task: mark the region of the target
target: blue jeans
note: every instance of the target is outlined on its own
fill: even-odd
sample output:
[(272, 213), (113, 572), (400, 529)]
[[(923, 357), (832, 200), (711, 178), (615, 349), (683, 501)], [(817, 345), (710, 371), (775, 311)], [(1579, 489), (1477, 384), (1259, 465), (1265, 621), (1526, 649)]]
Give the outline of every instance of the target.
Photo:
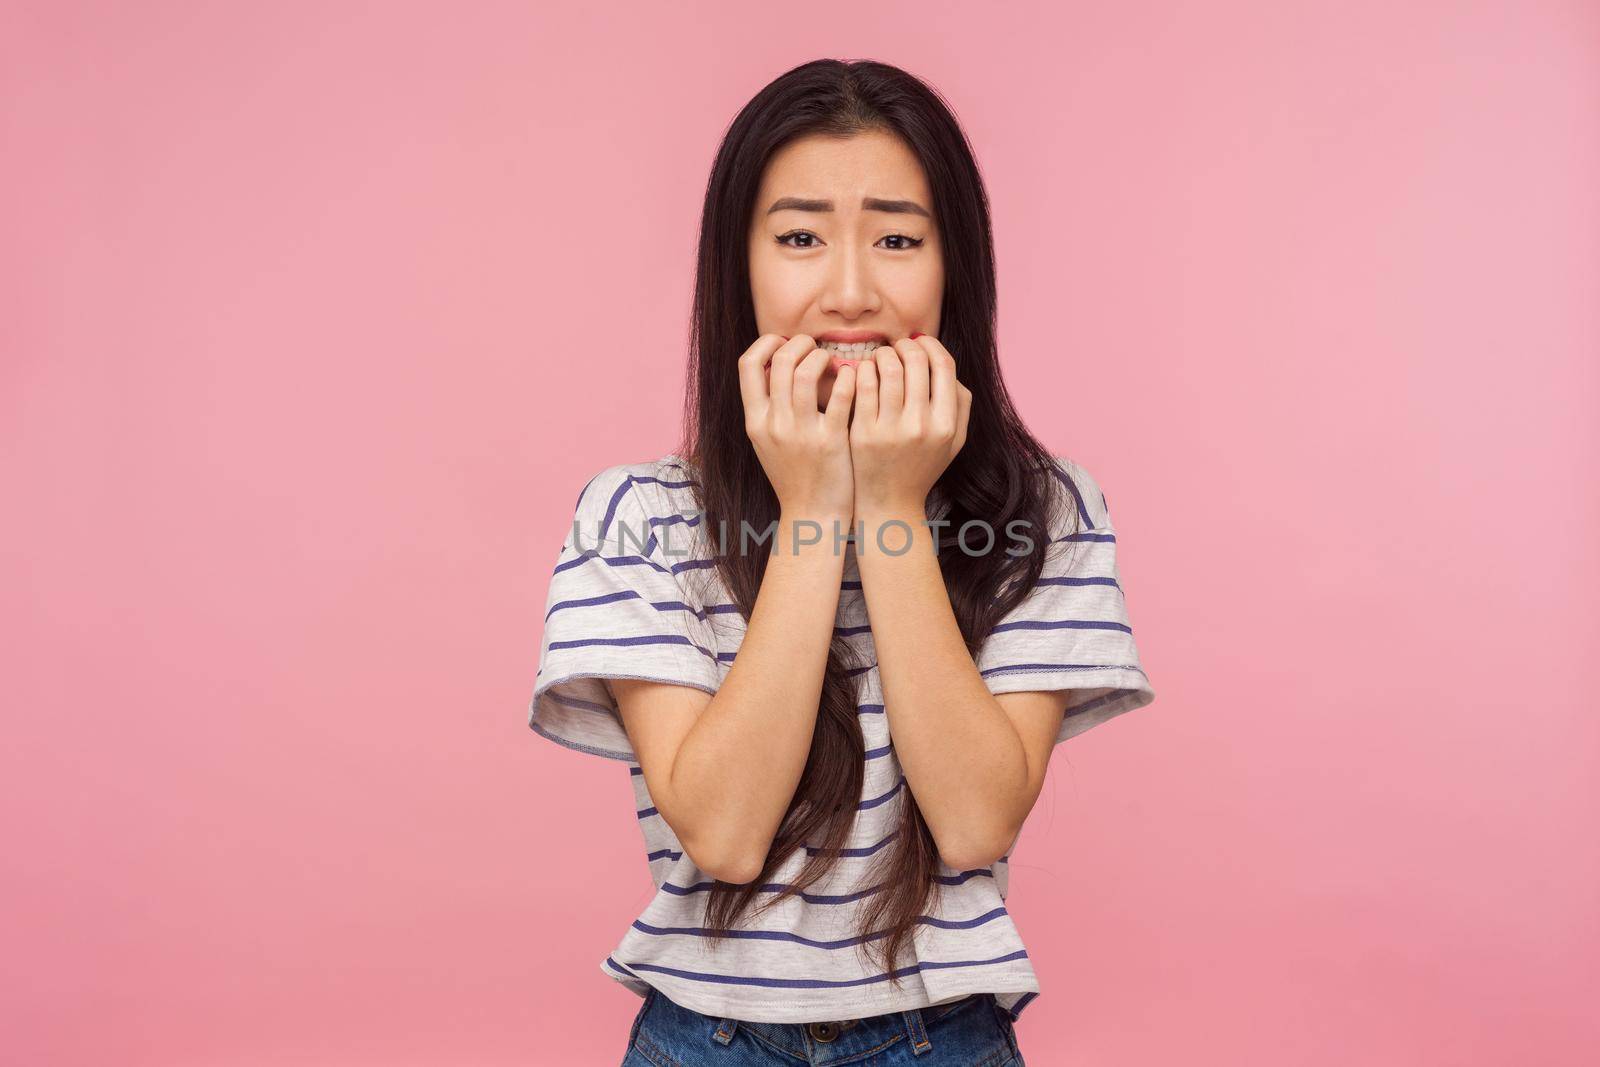
[(950, 1003), (856, 1019), (800, 1024), (761, 1023), (711, 1017), (680, 1006), (652, 987), (632, 1024), (627, 1053), (620, 1067), (704, 1067), (711, 1064), (732, 1067), (845, 1067), (854, 1063), (874, 1067), (1025, 1067), (1011, 1019), (990, 993), (975, 994)]

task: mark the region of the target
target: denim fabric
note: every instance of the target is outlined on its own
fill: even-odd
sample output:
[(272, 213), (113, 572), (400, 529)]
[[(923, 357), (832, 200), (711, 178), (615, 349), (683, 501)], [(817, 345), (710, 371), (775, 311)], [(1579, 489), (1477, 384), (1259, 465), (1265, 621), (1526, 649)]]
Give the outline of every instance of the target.
[(634, 1020), (622, 1067), (886, 1067), (1025, 1067), (1010, 1017), (990, 993), (975, 994), (948, 1004), (828, 1023), (796, 1024), (761, 1023), (707, 1016), (678, 1005), (652, 987)]

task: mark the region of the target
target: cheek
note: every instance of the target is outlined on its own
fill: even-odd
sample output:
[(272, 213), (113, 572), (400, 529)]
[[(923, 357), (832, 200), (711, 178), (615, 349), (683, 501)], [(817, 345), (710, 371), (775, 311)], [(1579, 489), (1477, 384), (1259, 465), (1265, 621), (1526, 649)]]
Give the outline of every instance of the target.
[(944, 292), (942, 272), (935, 269), (923, 269), (919, 267), (915, 273), (896, 279), (892, 286), (886, 286), (884, 292), (886, 305), (892, 305), (906, 322), (914, 324), (912, 328), (937, 335), (937, 330), (928, 328), (936, 322), (942, 306)]

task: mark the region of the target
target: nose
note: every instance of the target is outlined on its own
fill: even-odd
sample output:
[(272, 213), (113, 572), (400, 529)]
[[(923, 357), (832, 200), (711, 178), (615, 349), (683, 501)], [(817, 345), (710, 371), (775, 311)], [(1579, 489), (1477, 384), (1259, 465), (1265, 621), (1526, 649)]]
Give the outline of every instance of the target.
[(870, 261), (866, 253), (852, 242), (845, 242), (829, 258), (824, 290), (818, 302), (820, 312), (834, 314), (848, 321), (877, 309), (879, 299)]

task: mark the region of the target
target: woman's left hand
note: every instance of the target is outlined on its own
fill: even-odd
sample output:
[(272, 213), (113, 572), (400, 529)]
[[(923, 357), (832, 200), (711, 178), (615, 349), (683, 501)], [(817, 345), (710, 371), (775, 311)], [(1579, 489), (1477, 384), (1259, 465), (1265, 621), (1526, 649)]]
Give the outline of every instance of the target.
[(954, 358), (934, 337), (924, 334), (880, 347), (857, 364), (856, 394), (849, 435), (857, 517), (872, 511), (909, 510), (922, 514), (930, 489), (965, 444), (972, 393), (956, 379)]

